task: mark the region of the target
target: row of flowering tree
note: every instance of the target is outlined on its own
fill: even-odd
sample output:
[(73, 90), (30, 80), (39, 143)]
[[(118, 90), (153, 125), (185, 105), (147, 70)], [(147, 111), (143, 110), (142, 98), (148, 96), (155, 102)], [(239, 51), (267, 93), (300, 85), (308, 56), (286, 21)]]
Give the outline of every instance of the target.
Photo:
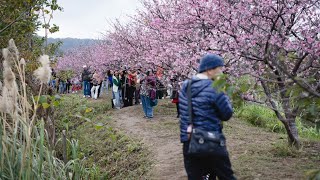
[(255, 79), (255, 83), (264, 93), (264, 103), (272, 109), (278, 118), (284, 125), (288, 135), (288, 144), (299, 146), (299, 138), (295, 121), (298, 116), (309, 117), (305, 114), (311, 115), (313, 121), (318, 121), (314, 118), (319, 117), (320, 96), (320, 0), (155, 0), (149, 1), (143, 1), (144, 9), (137, 12), (130, 23), (123, 25), (117, 22), (113, 23), (113, 32), (108, 32), (102, 45), (75, 51), (64, 57), (63, 61), (59, 62), (59, 68), (63, 69), (69, 67), (79, 69), (84, 62), (96, 67), (116, 67), (124, 64), (130, 66), (140, 65), (144, 67), (150, 67), (160, 66), (169, 71), (174, 71), (189, 77), (197, 68), (199, 58), (205, 53), (210, 52), (219, 54), (226, 59), (226, 73), (233, 77), (239, 77), (243, 75), (249, 75)]

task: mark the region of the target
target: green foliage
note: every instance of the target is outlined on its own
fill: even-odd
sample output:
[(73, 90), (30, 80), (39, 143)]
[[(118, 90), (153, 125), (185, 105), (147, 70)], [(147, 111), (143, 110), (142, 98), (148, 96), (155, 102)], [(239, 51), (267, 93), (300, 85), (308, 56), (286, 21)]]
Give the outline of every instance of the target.
[[(242, 92), (245, 92), (246, 90), (247, 89), (237, 88), (236, 84), (232, 84), (230, 83), (227, 75), (226, 74), (222, 74), (216, 78), (213, 83), (213, 87), (219, 92), (223, 92), (229, 96), (232, 100), (233, 105), (234, 107), (238, 107), (242, 106), (243, 102), (242, 98), (241, 97)], [(245, 86), (243, 87), (247, 87), (249, 86)]]
[(65, 81), (68, 79), (72, 79), (70, 78), (74, 77), (75, 74), (74, 73), (72, 70), (68, 70), (64, 71), (59, 71), (57, 75), (59, 78)]
[(256, 126), (262, 127), (266, 127), (274, 132), (285, 132), (285, 130), (283, 124), (278, 120), (273, 111), (266, 107), (261, 106), (253, 104), (248, 103), (243, 106), (235, 111), (236, 113), (236, 117), (243, 119)]
[[(255, 104), (250, 103), (246, 103), (245, 105), (240, 108), (236, 109), (235, 113), (236, 117), (244, 120), (249, 122), (251, 124), (260, 127), (266, 128), (273, 132), (286, 133), (284, 126), (281, 121), (278, 120), (275, 114), (272, 110), (267, 107)], [(298, 131), (301, 137), (303, 137), (312, 140), (320, 140), (320, 131), (315, 127), (317, 126), (306, 127), (303, 123), (301, 119), (302, 118), (297, 118), (296, 121)]]
[[(38, 41), (34, 38), (34, 34), (38, 29), (44, 25), (40, 20), (42, 20), (40, 11), (42, 10), (45, 12), (51, 12), (48, 14), (52, 14), (53, 12), (59, 10), (60, 12), (63, 8), (58, 5), (56, 0), (36, 0), (32, 1), (19, 0), (11, 1), (2, 2), (0, 8), (0, 37), (1, 35), (0, 44), (1, 47), (5, 47), (9, 39), (14, 38), (18, 47), (23, 55), (24, 55), (25, 59), (29, 59), (33, 58), (38, 57), (39, 54), (33, 52), (42, 50), (42, 44), (35, 43)], [(54, 25), (52, 27), (48, 26), (53, 33), (59, 30), (58, 26)], [(31, 56), (25, 56), (29, 54)]]
[[(297, 108), (300, 110), (298, 111), (302, 121), (307, 121), (317, 125), (318, 129), (320, 128), (319, 126), (320, 122), (320, 98), (310, 96), (310, 94), (303, 89), (297, 85), (292, 85), (292, 87), (287, 90), (286, 94), (291, 97), (291, 102), (292, 106)], [(311, 78), (310, 77), (310, 82), (316, 81), (315, 79)]]
[[(18, 132), (12, 137), (8, 137), (3, 134), (2, 129), (2, 123), (0, 123), (0, 137), (2, 140), (0, 147), (0, 154), (4, 155), (1, 159), (0, 167), (1, 171), (0, 175), (1, 179), (68, 179), (69, 173), (72, 173), (74, 177), (78, 177), (78, 179), (86, 178), (91, 176), (96, 177), (96, 168), (91, 169), (89, 168), (85, 168), (83, 161), (77, 158), (77, 151), (78, 145), (75, 141), (71, 141), (73, 151), (74, 155), (72, 159), (65, 165), (60, 159), (56, 158), (53, 151), (47, 147), (46, 143), (47, 141), (44, 128), (44, 123), (42, 119), (38, 125), (33, 127), (34, 131), (30, 143), (32, 151), (28, 152), (25, 143), (21, 143), (21, 138)], [(5, 149), (1, 147), (4, 145)], [(25, 158), (24, 155), (28, 155)]]
[(51, 96), (49, 95), (42, 95), (39, 97), (40, 96), (35, 96), (34, 99), (37, 103), (38, 101), (38, 107), (43, 107), (44, 109), (48, 109), (50, 107), (55, 108), (53, 107), (58, 107), (60, 105), (61, 97), (58, 95)]

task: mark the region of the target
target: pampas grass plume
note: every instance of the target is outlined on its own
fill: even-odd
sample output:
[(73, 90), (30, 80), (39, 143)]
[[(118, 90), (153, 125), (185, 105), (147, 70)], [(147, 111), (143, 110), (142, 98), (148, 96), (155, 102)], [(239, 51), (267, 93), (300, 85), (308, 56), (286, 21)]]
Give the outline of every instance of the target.
[(41, 57), (40, 55), (39, 62), (40, 62), (42, 66), (41, 66), (33, 72), (37, 79), (38, 79), (42, 82), (40, 83), (48, 83), (51, 77), (51, 73), (52, 71), (50, 65), (49, 56), (47, 55), (42, 55)]
[(24, 65), (25, 67), (26, 63), (24, 58), (22, 58), (19, 63), (21, 64), (19, 65)]
[(10, 39), (9, 42), (9, 48), (8, 46), (9, 50), (14, 51), (12, 52), (14, 56), (15, 55), (16, 60), (18, 61), (19, 57), (19, 53), (18, 48), (17, 48), (13, 39)]

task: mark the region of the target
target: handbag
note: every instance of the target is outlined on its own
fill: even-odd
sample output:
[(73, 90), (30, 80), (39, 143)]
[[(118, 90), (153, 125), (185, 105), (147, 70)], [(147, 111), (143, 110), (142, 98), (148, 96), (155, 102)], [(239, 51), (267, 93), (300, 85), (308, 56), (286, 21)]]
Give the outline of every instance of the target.
[(228, 155), (225, 144), (225, 139), (224, 135), (220, 132), (216, 131), (209, 131), (203, 130), (199, 128), (195, 128), (193, 125), (193, 114), (192, 105), (191, 86), (192, 82), (193, 81), (189, 80), (187, 90), (188, 102), (189, 120), (189, 124), (193, 127), (189, 144), (188, 154), (190, 155), (199, 156), (218, 155), (223, 156)]

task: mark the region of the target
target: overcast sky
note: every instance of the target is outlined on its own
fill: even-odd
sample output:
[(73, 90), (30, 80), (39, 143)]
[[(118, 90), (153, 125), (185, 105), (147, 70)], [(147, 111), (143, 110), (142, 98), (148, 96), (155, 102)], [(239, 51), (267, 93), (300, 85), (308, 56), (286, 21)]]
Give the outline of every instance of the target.
[[(49, 37), (60, 38), (70, 37), (75, 38), (92, 38), (96, 39), (102, 37), (101, 33), (105, 33), (108, 28), (108, 21), (114, 21), (117, 17), (122, 22), (128, 22), (130, 18), (126, 16), (135, 14), (135, 10), (141, 8), (141, 3), (137, 0), (58, 0), (58, 4), (64, 8), (63, 12), (54, 12), (52, 23), (58, 25), (61, 31), (49, 35)], [(40, 30), (39, 35), (43, 35), (45, 30)]]

